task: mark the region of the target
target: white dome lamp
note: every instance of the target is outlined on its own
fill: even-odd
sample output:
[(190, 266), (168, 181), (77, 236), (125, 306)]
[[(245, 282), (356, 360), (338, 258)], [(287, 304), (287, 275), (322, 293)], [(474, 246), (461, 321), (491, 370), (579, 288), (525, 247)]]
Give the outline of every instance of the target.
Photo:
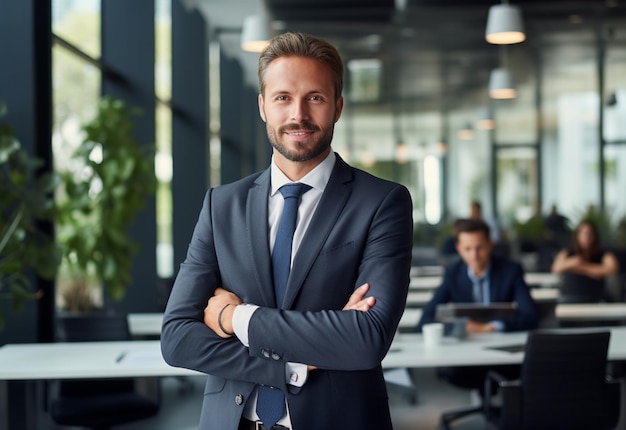
[(244, 51), (251, 52), (261, 52), (268, 44), (271, 37), (269, 21), (264, 14), (249, 15), (244, 19), (241, 37), (241, 47)]
[(487, 42), (494, 44), (516, 44), (524, 41), (526, 37), (520, 9), (517, 6), (509, 5), (507, 0), (504, 0), (502, 4), (495, 5), (491, 6), (489, 10), (485, 36)]

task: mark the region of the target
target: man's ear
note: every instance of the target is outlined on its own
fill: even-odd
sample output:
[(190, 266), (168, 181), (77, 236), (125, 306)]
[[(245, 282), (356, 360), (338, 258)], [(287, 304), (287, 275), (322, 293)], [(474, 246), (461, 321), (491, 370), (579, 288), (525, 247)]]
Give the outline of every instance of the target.
[(344, 104), (344, 100), (342, 95), (337, 101), (336, 106), (335, 121), (334, 119), (335, 124), (339, 119), (341, 115)]
[(259, 114), (261, 118), (264, 122), (267, 122), (264, 110), (264, 100), (262, 94), (259, 94), (258, 96), (258, 100)]

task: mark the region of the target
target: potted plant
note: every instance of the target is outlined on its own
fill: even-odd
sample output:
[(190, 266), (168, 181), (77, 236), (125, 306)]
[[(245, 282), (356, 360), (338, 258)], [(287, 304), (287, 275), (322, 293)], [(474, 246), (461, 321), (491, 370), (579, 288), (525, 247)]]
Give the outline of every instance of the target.
[(544, 218), (538, 212), (523, 222), (515, 222), (514, 227), (521, 252), (538, 252), (546, 239), (547, 231)]
[[(17, 312), (22, 308), (24, 301), (38, 297), (40, 293), (33, 288), (33, 272), (45, 279), (54, 279), (60, 260), (60, 251), (56, 244), (52, 235), (44, 227), (45, 223), (54, 221), (54, 205), (53, 192), (58, 182), (58, 176), (51, 172), (39, 173), (44, 161), (30, 155), (22, 147), (10, 126), (2, 124), (0, 128), (0, 299), (10, 301), (12, 311)], [(0, 117), (6, 115), (6, 105), (0, 101)], [(4, 317), (0, 311), (0, 330), (4, 325)]]
[(63, 258), (59, 286), (65, 309), (71, 311), (89, 311), (98, 306), (94, 297), (94, 291), (102, 290), (114, 300), (121, 300), (131, 280), (132, 259), (140, 246), (128, 236), (129, 227), (139, 212), (144, 209), (147, 197), (155, 192), (156, 180), (154, 170), (154, 145), (139, 145), (133, 134), (133, 117), (139, 111), (125, 107), (124, 101), (106, 96), (101, 99), (95, 118), (83, 127), (85, 136), (73, 155), (73, 165), (79, 167), (61, 173), (62, 185), (58, 199), (59, 203), (57, 226), (58, 242), (63, 245)]

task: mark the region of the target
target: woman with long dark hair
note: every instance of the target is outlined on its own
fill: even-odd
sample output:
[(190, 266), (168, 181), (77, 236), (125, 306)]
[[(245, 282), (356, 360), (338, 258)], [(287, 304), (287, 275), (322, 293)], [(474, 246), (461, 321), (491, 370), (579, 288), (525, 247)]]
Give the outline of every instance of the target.
[(616, 273), (619, 268), (617, 258), (611, 251), (607, 250), (601, 245), (597, 226), (591, 220), (583, 220), (577, 227), (574, 233), (572, 244), (570, 248), (561, 250), (556, 256), (551, 269), (553, 273), (563, 273), (560, 302), (599, 302), (604, 300), (606, 296), (605, 278)]

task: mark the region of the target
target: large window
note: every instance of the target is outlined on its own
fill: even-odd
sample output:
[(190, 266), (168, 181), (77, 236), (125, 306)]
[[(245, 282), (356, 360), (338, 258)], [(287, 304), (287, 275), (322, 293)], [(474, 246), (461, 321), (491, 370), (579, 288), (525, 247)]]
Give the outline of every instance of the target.
[[(77, 172), (84, 168), (71, 161), (71, 155), (85, 137), (81, 127), (93, 118), (96, 113), (101, 91), (101, 70), (87, 58), (100, 58), (100, 2), (96, 0), (82, 0), (70, 1), (52, 0), (53, 18), (52, 28), (55, 38), (52, 50), (53, 114), (53, 129), (52, 144), (54, 169), (59, 172), (72, 171)], [(70, 286), (68, 268), (62, 265), (57, 278), (56, 299), (58, 307), (65, 307), (66, 292)], [(92, 289), (93, 294), (92, 299), (95, 303), (101, 303), (102, 299), (99, 289)], [(64, 231), (57, 231), (57, 236), (62, 236)]]
[[(101, 0), (52, 0), (53, 18), (53, 105), (54, 117), (53, 140), (53, 155), (55, 170), (62, 172), (69, 171), (78, 172), (85, 166), (77, 166), (70, 156), (84, 138), (82, 127), (94, 118), (102, 93), (102, 74), (107, 73), (106, 65), (101, 63)], [(171, 146), (172, 114), (170, 105), (171, 91), (171, 0), (155, 0), (155, 66), (156, 128), (155, 132), (156, 140), (155, 168), (158, 182), (156, 191), (157, 241), (157, 275), (163, 278), (171, 278), (174, 274), (172, 244), (172, 198), (171, 194), (172, 164)], [(66, 268), (62, 266), (57, 281), (57, 305), (64, 307), (64, 292), (71, 282)], [(92, 298), (96, 304), (101, 304), (103, 299), (100, 288), (94, 288)], [(63, 237), (63, 231), (58, 231), (56, 236)]]
[(617, 224), (621, 223), (626, 229), (626, 199), (624, 199), (624, 190), (626, 186), (626, 55), (626, 29), (615, 29), (610, 33), (611, 37), (607, 43), (604, 112), (604, 132), (605, 154), (604, 152), (605, 168), (606, 205), (607, 210), (613, 221)]
[(598, 124), (598, 103), (597, 46), (594, 31), (577, 29), (576, 31), (553, 34), (545, 37), (546, 43), (542, 51), (542, 80), (543, 144), (545, 159), (543, 164), (544, 180), (544, 201), (546, 205), (556, 204), (559, 211), (573, 220), (579, 219), (589, 205), (598, 206), (600, 180), (598, 166), (599, 157)]
[(171, 278), (174, 274), (173, 239), (172, 234), (172, 196), (171, 192), (172, 170), (172, 111), (169, 103), (171, 99), (171, 77), (172, 73), (171, 60), (171, 2), (167, 0), (157, 0), (156, 7), (155, 38), (156, 42), (155, 53), (155, 91), (159, 102), (156, 107), (156, 154), (155, 165), (157, 180), (156, 209), (157, 225), (157, 275), (162, 278)]

